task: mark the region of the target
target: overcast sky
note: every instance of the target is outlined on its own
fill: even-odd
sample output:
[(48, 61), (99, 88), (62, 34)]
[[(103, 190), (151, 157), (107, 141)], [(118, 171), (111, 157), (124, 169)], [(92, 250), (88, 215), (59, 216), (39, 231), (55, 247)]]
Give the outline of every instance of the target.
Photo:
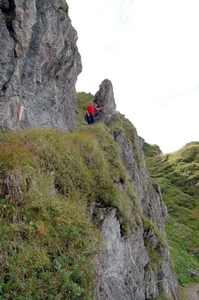
[(104, 79), (108, 79), (112, 82), (117, 110), (130, 120), (136, 128), (139, 135), (151, 144), (157, 144), (164, 153), (176, 151), (190, 141), (199, 141), (199, 4), (199, 0), (74, 0), (67, 0), (69, 7), (69, 15), (78, 34), (78, 40), (77, 44), (82, 60), (83, 68), (76, 85), (76, 91), (90, 92), (94, 94), (99, 90), (99, 86)]

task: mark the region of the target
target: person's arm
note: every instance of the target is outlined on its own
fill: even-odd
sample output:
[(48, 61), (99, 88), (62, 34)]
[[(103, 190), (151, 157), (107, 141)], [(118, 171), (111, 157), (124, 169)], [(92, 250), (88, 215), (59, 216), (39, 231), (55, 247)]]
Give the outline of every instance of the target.
[(89, 117), (90, 115), (88, 111), (87, 106), (86, 109), (86, 113)]
[(103, 107), (103, 106), (99, 108), (97, 108), (97, 110), (101, 110)]

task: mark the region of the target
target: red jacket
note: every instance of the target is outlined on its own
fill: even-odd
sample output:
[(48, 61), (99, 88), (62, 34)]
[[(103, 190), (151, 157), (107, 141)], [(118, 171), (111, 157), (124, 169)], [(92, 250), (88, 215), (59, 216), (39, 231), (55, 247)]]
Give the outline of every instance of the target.
[(93, 115), (96, 110), (97, 112), (97, 108), (95, 106), (89, 105), (86, 107), (86, 111), (90, 114), (88, 115)]

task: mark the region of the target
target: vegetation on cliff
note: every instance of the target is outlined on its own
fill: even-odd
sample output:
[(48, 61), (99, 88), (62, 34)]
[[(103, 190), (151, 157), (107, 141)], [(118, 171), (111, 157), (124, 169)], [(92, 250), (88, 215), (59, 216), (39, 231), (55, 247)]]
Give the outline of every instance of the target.
[[(79, 104), (77, 114), (79, 128), (72, 132), (62, 132), (55, 130), (34, 129), (21, 132), (0, 132), (0, 225), (1, 229), (0, 242), (0, 265), (1, 269), (0, 282), (0, 299), (13, 299), (17, 300), (30, 299), (71, 299), (93, 299), (93, 292), (97, 280), (93, 272), (93, 256), (100, 251), (101, 242), (99, 231), (100, 219), (98, 215), (99, 207), (113, 207), (117, 209), (117, 215), (120, 220), (122, 232), (128, 234), (134, 212), (139, 212), (143, 222), (147, 228), (154, 228), (154, 224), (141, 214), (136, 204), (136, 199), (132, 186), (132, 181), (122, 163), (120, 149), (111, 133), (112, 129), (124, 131), (133, 145), (132, 135), (129, 133), (136, 128), (120, 114), (112, 119), (110, 129), (101, 122), (93, 126), (87, 126), (84, 117), (84, 107), (92, 98), (91, 94), (82, 93), (78, 95)], [(159, 240), (159, 232), (156, 232), (157, 237)], [(136, 161), (139, 165), (139, 156)], [(120, 188), (125, 184), (125, 189)], [(154, 254), (149, 252), (149, 256)]]
[(0, 255), (1, 274), (0, 279), (0, 299), (92, 299), (95, 278), (93, 273), (92, 264), (93, 255), (99, 250), (100, 241), (97, 227), (89, 219), (89, 210), (99, 204), (116, 207), (123, 229), (127, 230), (132, 211), (132, 206), (134, 194), (130, 187), (127, 192), (128, 196), (118, 188), (116, 183), (122, 181), (128, 183), (128, 178), (120, 158), (119, 148), (105, 125), (101, 123), (91, 127), (86, 126), (72, 133), (65, 133), (57, 131), (37, 129), (21, 132), (0, 133), (0, 223), (1, 231), (0, 242), (1, 246)]
[(146, 143), (143, 148), (145, 153), (148, 170), (151, 177), (160, 185), (163, 198), (168, 208), (169, 217), (166, 226), (166, 230), (171, 250), (171, 255), (176, 272), (180, 283), (182, 284), (195, 281), (195, 282), (199, 282), (199, 142), (192, 142), (185, 145), (184, 147), (173, 153), (165, 154), (158, 154), (156, 145), (150, 145)]

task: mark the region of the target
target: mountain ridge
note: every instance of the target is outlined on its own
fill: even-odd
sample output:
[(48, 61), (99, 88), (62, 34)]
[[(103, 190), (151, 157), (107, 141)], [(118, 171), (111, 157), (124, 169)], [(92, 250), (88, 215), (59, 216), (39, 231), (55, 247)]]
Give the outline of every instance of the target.
[[(63, 1), (32, 1), (28, 8), (26, 0), (2, 1), (0, 3), (0, 27), (2, 38), (0, 45), (3, 50), (0, 56), (1, 69), (0, 78), (0, 105), (2, 113), (0, 139), (0, 219), (2, 231), (0, 264), (1, 268), (0, 295), (6, 299), (96, 299), (135, 299), (139, 300), (150, 299), (182, 299), (170, 254), (165, 228), (165, 224), (168, 214), (159, 185), (149, 177), (143, 152), (144, 140), (138, 136), (136, 129), (130, 121), (117, 111), (112, 83), (107, 79), (103, 80), (92, 100), (99, 106), (103, 106), (103, 110), (96, 116), (97, 122), (95, 126), (88, 126), (84, 119), (85, 100), (76, 94), (75, 85), (78, 76), (82, 69), (81, 58), (76, 45), (77, 31), (72, 27), (67, 4)], [(12, 9), (12, 18), (8, 20), (5, 9)]]

